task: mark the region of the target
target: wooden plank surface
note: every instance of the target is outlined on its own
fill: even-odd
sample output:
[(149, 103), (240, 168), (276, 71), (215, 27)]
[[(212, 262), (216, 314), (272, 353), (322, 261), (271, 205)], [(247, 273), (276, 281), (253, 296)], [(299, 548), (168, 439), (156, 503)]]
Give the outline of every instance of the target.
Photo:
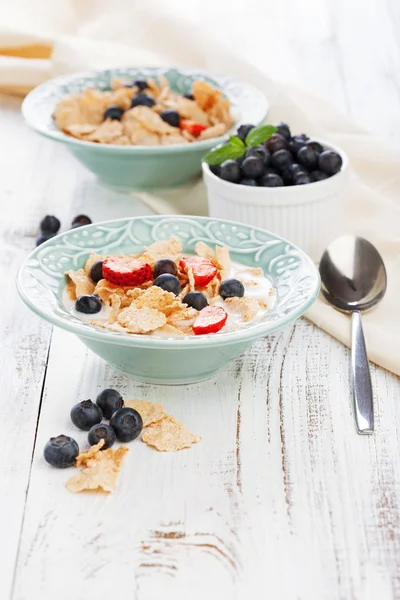
[[(400, 538), (399, 379), (373, 366), (377, 434), (362, 438), (354, 433), (349, 390), (349, 355), (342, 345), (304, 320), (255, 344), (245, 356), (235, 361), (218, 379), (196, 385), (173, 387), (141, 385), (112, 370), (67, 332), (52, 330), (25, 309), (15, 293), (14, 278), (18, 267), (34, 243), (37, 224), (44, 213), (58, 214), (66, 229), (73, 215), (84, 211), (96, 220), (147, 212), (130, 197), (105, 190), (60, 147), (29, 132), (19, 116), (19, 101), (3, 98), (0, 110), (1, 133), (9, 151), (2, 157), (0, 263), (4, 291), (0, 307), (3, 452), (0, 459), (1, 503), (0, 530), (8, 543), (2, 545), (0, 567), (0, 597), (9, 600), (77, 600), (114, 595), (136, 600), (202, 598), (224, 600), (269, 597), (279, 600), (388, 600), (400, 598)], [(265, 1), (263, 19), (250, 18), (260, 8), (256, 0), (229, 3), (237, 21), (226, 28), (226, 7), (216, 3), (212, 21), (202, 3), (171, 0), (188, 16), (207, 27), (229, 45), (241, 38), (243, 53), (267, 71), (315, 91), (374, 130), (393, 139), (400, 138), (399, 106), (400, 14), (396, 2), (309, 0), (300, 5), (295, 0)], [(145, 398), (160, 402), (204, 440), (190, 450), (170, 455), (159, 454), (138, 441), (132, 444), (114, 497), (69, 495), (64, 486), (68, 473), (50, 469), (41, 457), (44, 443), (53, 434), (73, 432), (67, 414), (76, 400), (91, 397), (106, 385), (119, 388), (126, 398)], [(251, 23), (252, 35), (243, 35), (243, 26)], [(85, 435), (73, 433), (83, 443)]]

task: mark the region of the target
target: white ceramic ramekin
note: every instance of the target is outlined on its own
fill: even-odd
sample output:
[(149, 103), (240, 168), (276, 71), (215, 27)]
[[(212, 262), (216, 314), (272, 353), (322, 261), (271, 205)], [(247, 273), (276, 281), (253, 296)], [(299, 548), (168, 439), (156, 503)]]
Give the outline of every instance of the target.
[(340, 172), (325, 180), (304, 185), (272, 188), (247, 186), (229, 183), (215, 176), (210, 170), (207, 164), (203, 163), (203, 175), (207, 190), (209, 211), (209, 217), (229, 219), (266, 229), (290, 241), (301, 248), (317, 263), (320, 259), (323, 251), (329, 243), (343, 232), (343, 188), (347, 178), (348, 168), (348, 159), (342, 150), (319, 140), (324, 146), (334, 150), (342, 156), (343, 164)]

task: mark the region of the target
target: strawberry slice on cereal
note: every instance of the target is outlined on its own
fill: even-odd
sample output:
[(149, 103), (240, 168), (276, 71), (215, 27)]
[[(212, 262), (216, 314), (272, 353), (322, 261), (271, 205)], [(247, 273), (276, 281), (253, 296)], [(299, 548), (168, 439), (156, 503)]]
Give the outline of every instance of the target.
[(186, 131), (195, 137), (199, 136), (201, 132), (208, 128), (207, 127), (207, 126), (188, 119), (181, 119), (180, 122), (179, 126), (181, 129)]
[(191, 268), (194, 276), (195, 284), (200, 287), (204, 287), (213, 280), (217, 273), (217, 269), (213, 263), (208, 259), (203, 257), (197, 256), (192, 256), (188, 257), (181, 258), (179, 265), (182, 270), (186, 271)]
[(150, 265), (139, 261), (127, 256), (109, 256), (104, 259), (102, 269), (103, 278), (115, 285), (126, 287), (133, 287), (138, 286), (152, 279), (152, 269)]
[(193, 331), (195, 335), (201, 335), (219, 332), (225, 324), (227, 320), (228, 315), (224, 308), (220, 306), (208, 306), (201, 310), (192, 327)]

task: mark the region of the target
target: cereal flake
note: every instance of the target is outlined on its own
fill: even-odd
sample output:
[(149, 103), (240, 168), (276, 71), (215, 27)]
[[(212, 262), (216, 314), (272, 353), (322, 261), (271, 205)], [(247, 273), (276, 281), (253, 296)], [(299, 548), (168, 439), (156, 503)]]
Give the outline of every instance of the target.
[(93, 446), (87, 451), (80, 453), (77, 458), (76, 465), (84, 467), (78, 474), (71, 477), (67, 482), (66, 486), (68, 490), (74, 493), (90, 490), (102, 491), (108, 493), (113, 493), (116, 488), (116, 483), (125, 455), (128, 451), (127, 446), (121, 446), (115, 450), (111, 448), (102, 451), (101, 449), (104, 444), (104, 440), (101, 440), (97, 445)]
[(151, 424), (159, 421), (167, 415), (163, 406), (157, 403), (153, 403), (145, 400), (124, 400), (124, 406), (135, 409), (141, 415), (143, 422), (143, 426), (146, 427)]
[(183, 424), (172, 416), (169, 415), (161, 420), (148, 426), (146, 430), (142, 435), (142, 441), (159, 451), (164, 452), (172, 452), (186, 448), (201, 441), (201, 437), (193, 434), (188, 431)]

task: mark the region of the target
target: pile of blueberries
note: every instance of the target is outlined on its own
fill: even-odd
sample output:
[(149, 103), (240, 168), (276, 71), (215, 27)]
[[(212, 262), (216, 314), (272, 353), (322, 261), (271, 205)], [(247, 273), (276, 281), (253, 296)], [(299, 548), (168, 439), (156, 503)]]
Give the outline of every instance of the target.
[[(40, 234), (36, 241), (36, 247), (55, 236), (59, 232), (61, 225), (60, 220), (56, 217), (52, 215), (47, 215), (40, 221)], [(91, 224), (92, 222), (88, 216), (84, 215), (77, 215), (72, 221), (71, 225), (71, 229), (77, 228), (82, 226)]]
[[(85, 400), (73, 406), (70, 414), (73, 424), (78, 428), (88, 432), (88, 441), (91, 446), (97, 444), (103, 439), (105, 444), (100, 449), (104, 450), (111, 447), (117, 439), (121, 442), (128, 442), (137, 438), (141, 433), (143, 426), (141, 415), (134, 409), (124, 406), (123, 398), (117, 390), (109, 388), (102, 391), (97, 397), (95, 404), (90, 400)], [(72, 437), (64, 435), (50, 438), (44, 449), (44, 458), (51, 465), (58, 468), (65, 468), (73, 466), (79, 453), (79, 445)], [(109, 424), (103, 423), (103, 419), (109, 420)]]
[[(123, 82), (124, 87), (138, 87), (138, 93), (133, 97), (131, 107), (133, 108), (137, 106), (146, 106), (151, 108), (155, 105), (155, 101), (152, 96), (146, 93), (148, 86), (147, 81), (143, 79), (139, 79), (131, 82)], [(179, 127), (180, 121), (180, 115), (176, 110), (166, 109), (160, 113), (160, 116), (165, 122), (174, 127)], [(106, 110), (104, 114), (104, 120), (108, 119), (107, 118), (120, 121), (124, 113), (124, 109), (118, 105), (110, 105)], [(193, 95), (189, 93), (184, 95), (185, 97), (192, 100), (194, 99)]]
[[(342, 166), (342, 159), (339, 153), (322, 146), (319, 142), (311, 140), (304, 134), (292, 136), (289, 126), (281, 122), (277, 127), (277, 131), (262, 144), (256, 147), (248, 149), (243, 156), (235, 160), (230, 159), (217, 166), (211, 166), (209, 170), (222, 179), (232, 183), (250, 186), (276, 187), (308, 184), (326, 179), (339, 172)], [(236, 135), (243, 141), (254, 126), (249, 124), (240, 126)]]

